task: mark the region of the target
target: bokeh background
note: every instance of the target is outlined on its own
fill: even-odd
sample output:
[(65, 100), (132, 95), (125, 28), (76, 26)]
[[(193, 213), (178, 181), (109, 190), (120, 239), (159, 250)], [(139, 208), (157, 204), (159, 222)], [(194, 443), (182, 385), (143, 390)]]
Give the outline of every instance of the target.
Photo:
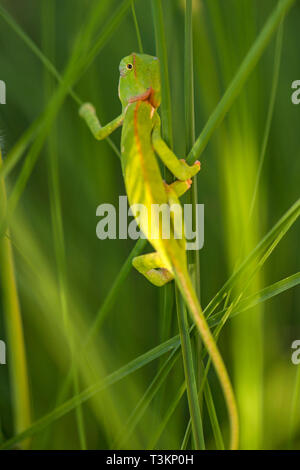
[[(174, 309), (171, 324), (166, 326), (162, 313), (163, 294), (132, 270), (126, 278), (113, 304), (107, 310), (89, 346), (85, 346), (86, 335), (134, 244), (131, 240), (98, 240), (96, 236), (96, 207), (103, 202), (118, 206), (118, 197), (125, 194), (119, 159), (107, 142), (95, 142), (78, 115), (78, 104), (68, 95), (59, 105), (53, 126), (46, 128), (46, 143), (37, 149), (37, 157), (10, 219), (10, 234), (26, 347), (32, 422), (43, 416), (77, 393), (179, 332)], [(291, 83), (300, 77), (299, 44), (300, 5), (297, 1), (284, 23), (281, 60), (270, 132), (251, 218), (249, 218), (258, 171), (274, 75), (275, 36), (220, 127), (216, 131), (201, 158), (202, 168), (198, 178), (199, 203), (205, 203), (205, 247), (200, 251), (201, 274), (201, 300), (204, 307), (228, 278), (236, 266), (299, 197), (300, 153), (299, 129), (300, 107), (291, 103)], [(253, 449), (300, 448), (300, 402), (297, 398), (297, 367), (291, 363), (291, 343), (300, 338), (299, 289), (293, 288), (231, 319), (223, 329), (219, 344), (234, 384), (241, 416), (241, 447)], [(77, 35), (99, 2), (95, 0), (1, 0), (0, 4), (26, 33), (23, 38), (0, 16), (0, 77), (7, 85), (7, 104), (0, 106), (1, 147), (4, 161), (38, 116), (52, 115), (50, 103), (58, 83), (26, 43), (26, 37), (31, 39), (61, 73), (78, 44)], [(148, 403), (139, 419), (132, 419), (132, 414), (167, 356), (163, 356), (95, 395), (81, 406), (39, 430), (26, 445), (34, 449), (125, 448), (180, 448), (189, 418), (186, 394), (182, 396), (158, 438), (156, 434), (169, 404), (175, 399), (184, 379), (181, 357), (176, 362), (159, 391)], [(277, 2), (272, 0), (194, 0), (194, 51), (196, 136), (200, 132)], [(94, 102), (102, 123), (108, 122), (121, 112), (117, 92), (119, 60), (139, 47), (131, 9), (73, 88), (81, 100)], [(184, 0), (163, 0), (163, 6), (172, 102), (174, 149), (181, 158), (185, 153), (184, 125)], [(250, 294), (297, 272), (299, 268), (299, 226), (296, 222), (246, 289)], [(0, 307), (0, 337), (8, 344), (7, 366), (0, 365), (0, 408), (2, 441), (16, 433), (15, 401), (11, 384), (11, 359), (4, 300)], [(136, 0), (136, 9), (144, 50), (151, 55), (156, 53), (151, 0)], [(222, 432), (227, 441), (228, 429), (226, 411), (217, 379), (211, 370), (209, 380)], [(99, 36), (122, 1), (103, 1), (94, 18), (94, 34)], [(25, 151), (5, 180), (8, 197), (19, 179), (28, 155)], [(205, 405), (202, 412), (207, 448), (216, 447)], [(72, 379), (65, 385), (73, 356), (78, 364)], [(112, 134), (112, 141), (119, 147), (120, 130)], [(42, 131), (38, 129), (32, 142), (36, 143)], [(237, 295), (244, 287), (239, 283), (234, 288)], [(84, 52), (84, 39), (79, 40)]]

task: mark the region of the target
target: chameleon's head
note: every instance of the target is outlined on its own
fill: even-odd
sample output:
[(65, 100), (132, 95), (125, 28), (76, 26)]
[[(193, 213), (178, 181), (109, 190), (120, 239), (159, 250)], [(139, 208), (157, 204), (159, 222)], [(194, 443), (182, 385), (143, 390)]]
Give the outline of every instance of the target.
[(156, 108), (160, 106), (161, 98), (160, 73), (160, 66), (158, 58), (149, 55), (133, 53), (132, 54), (122, 59), (119, 68), (120, 72), (119, 89), (119, 97), (124, 108), (130, 103), (141, 100), (150, 102), (152, 106)]

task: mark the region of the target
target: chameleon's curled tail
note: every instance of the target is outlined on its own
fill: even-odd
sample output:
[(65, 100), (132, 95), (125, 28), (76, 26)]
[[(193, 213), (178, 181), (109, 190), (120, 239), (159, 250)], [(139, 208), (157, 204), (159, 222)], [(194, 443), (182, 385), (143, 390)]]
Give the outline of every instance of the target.
[(231, 449), (238, 449), (239, 431), (239, 423), (236, 402), (230, 379), (222, 358), (209, 327), (204, 316), (195, 291), (193, 287), (192, 282), (188, 273), (183, 273), (182, 270), (177, 270), (174, 266), (174, 273), (176, 282), (181, 293), (196, 325), (206, 348), (210, 356), (221, 384), (228, 410), (231, 428)]

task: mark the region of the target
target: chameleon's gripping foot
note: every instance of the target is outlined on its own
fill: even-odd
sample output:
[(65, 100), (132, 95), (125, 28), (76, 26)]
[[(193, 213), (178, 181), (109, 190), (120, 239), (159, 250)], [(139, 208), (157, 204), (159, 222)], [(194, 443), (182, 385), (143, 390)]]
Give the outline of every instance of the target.
[(185, 159), (180, 159), (180, 162), (182, 166), (183, 174), (185, 177), (181, 179), (184, 180), (189, 179), (197, 174), (200, 170), (201, 166), (200, 161), (197, 160), (192, 166), (188, 165)]
[(171, 272), (165, 267), (158, 253), (155, 252), (144, 255), (139, 256), (134, 258), (132, 262), (133, 266), (151, 282), (154, 286), (160, 287), (173, 280), (173, 276)]
[(174, 191), (177, 197), (181, 197), (185, 192), (189, 190), (192, 184), (192, 179), (190, 178), (184, 181), (178, 180), (177, 180), (170, 184), (167, 184), (164, 180), (164, 184), (168, 195), (170, 194), (170, 192)]
[(80, 107), (79, 111), (79, 115), (84, 118), (85, 117), (88, 115), (97, 113), (96, 112), (95, 107), (90, 103), (85, 103)]

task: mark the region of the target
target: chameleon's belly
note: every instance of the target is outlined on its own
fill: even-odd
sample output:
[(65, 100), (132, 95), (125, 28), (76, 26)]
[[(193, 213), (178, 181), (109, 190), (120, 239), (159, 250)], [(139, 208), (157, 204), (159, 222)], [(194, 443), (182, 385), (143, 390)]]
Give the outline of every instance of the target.
[(184, 245), (181, 240), (174, 240), (173, 231), (171, 226), (170, 237), (164, 238), (162, 235), (163, 229), (160, 216), (157, 215), (158, 207), (168, 206), (168, 198), (158, 163), (151, 144), (151, 136), (153, 125), (152, 118), (153, 108), (148, 102), (138, 102), (130, 105), (127, 110), (123, 126), (121, 143), (122, 163), (122, 168), (129, 204), (139, 226), (147, 238), (162, 257), (167, 265), (171, 268), (170, 261), (173, 257), (172, 253), (179, 253), (182, 249)]
[(122, 167), (126, 190), (130, 205), (141, 204), (145, 205), (152, 204), (162, 204), (168, 202), (159, 166), (152, 147), (151, 141), (152, 125), (152, 106), (147, 102), (140, 101), (129, 105), (123, 125), (121, 144), (122, 162)]

